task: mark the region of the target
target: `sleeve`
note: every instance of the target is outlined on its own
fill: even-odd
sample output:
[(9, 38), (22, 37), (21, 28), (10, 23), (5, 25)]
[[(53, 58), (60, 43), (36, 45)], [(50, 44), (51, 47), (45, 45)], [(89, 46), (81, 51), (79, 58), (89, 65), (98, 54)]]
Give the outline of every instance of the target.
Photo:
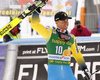
[(85, 27), (85, 29), (83, 30), (86, 36), (91, 36), (92, 32)]
[(87, 69), (87, 67), (85, 63), (85, 61), (82, 55), (82, 54), (79, 49), (76, 42), (75, 36), (73, 36), (74, 38), (74, 42), (72, 46), (71, 47), (72, 54), (79, 66), (80, 66), (81, 70)]
[(73, 28), (71, 31), (71, 33), (75, 36), (76, 36), (77, 30), (78, 29)]
[(50, 38), (52, 30), (51, 27), (48, 31), (42, 24), (39, 23), (40, 19), (39, 21), (39, 14), (35, 11), (32, 16), (31, 25), (32, 28), (36, 31), (42, 36), (43, 36), (43, 37), (47, 42), (49, 38)]

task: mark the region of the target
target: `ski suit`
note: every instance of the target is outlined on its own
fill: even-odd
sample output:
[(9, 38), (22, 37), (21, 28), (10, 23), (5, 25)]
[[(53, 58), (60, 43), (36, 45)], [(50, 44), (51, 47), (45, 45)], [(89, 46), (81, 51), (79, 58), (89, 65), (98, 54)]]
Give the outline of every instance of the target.
[(69, 33), (69, 34), (71, 37), (72, 38), (68, 41), (65, 41), (59, 38), (59, 36), (55, 29), (49, 28), (48, 29), (43, 26), (43, 25), (39, 23), (39, 16), (36, 14), (35, 14), (32, 16), (31, 27), (35, 30), (41, 35), (42, 35), (45, 40), (47, 49), (48, 51), (48, 80), (76, 80), (75, 76), (74, 76), (70, 66), (71, 54), (71, 52), (76, 61), (79, 65), (81, 69), (85, 67), (86, 67), (84, 59), (79, 49), (78, 49), (76, 41), (75, 36)]

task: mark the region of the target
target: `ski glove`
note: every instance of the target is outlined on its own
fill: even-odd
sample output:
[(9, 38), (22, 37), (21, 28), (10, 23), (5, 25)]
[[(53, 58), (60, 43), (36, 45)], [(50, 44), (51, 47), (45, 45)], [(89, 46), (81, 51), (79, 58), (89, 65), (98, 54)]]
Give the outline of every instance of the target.
[(83, 71), (85, 75), (84, 80), (92, 80), (91, 73), (87, 70), (89, 69), (84, 69)]

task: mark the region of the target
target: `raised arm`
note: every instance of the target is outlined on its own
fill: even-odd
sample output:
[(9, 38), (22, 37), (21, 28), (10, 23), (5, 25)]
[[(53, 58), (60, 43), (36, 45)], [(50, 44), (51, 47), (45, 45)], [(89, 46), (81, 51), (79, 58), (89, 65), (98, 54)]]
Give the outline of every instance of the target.
[(51, 35), (52, 29), (50, 27), (50, 30), (47, 30), (43, 25), (39, 23), (40, 19), (39, 18), (39, 14), (35, 11), (32, 16), (31, 25), (31, 27), (41, 35), (42, 35), (46, 42), (48, 41)]

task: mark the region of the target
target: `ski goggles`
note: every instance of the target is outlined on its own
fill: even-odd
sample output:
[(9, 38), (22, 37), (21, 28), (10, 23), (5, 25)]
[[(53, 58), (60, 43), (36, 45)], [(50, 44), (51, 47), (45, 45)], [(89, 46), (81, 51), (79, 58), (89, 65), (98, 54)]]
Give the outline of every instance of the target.
[(71, 36), (67, 34), (61, 33), (59, 33), (59, 36), (60, 38), (66, 40), (64, 41), (69, 41), (71, 38)]

